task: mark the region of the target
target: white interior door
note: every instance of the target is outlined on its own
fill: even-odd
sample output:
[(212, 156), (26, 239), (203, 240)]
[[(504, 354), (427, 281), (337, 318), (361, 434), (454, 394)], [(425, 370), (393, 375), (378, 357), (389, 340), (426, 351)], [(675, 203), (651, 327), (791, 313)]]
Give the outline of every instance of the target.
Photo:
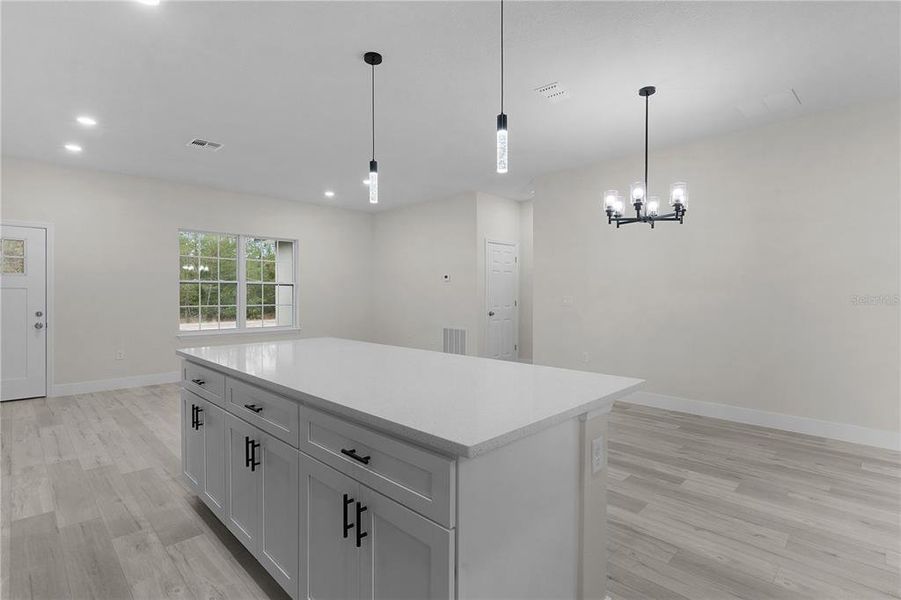
[(516, 360), (518, 352), (518, 328), (517, 307), (518, 303), (517, 246), (510, 243), (487, 241), (486, 246), (486, 268), (487, 342), (487, 357), (506, 360)]
[(0, 368), (0, 401), (46, 396), (47, 330), (46, 229), (3, 225), (2, 230), (2, 268), (0, 272)]

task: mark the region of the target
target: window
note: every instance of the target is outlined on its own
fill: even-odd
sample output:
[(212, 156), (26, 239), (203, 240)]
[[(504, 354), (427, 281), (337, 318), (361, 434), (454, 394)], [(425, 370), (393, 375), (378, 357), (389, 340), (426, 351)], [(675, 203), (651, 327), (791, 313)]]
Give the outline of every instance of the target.
[(2, 245), (2, 268), (0, 271), (5, 274), (25, 274), (25, 240), (8, 238), (3, 238), (1, 243)]
[(179, 331), (214, 331), (282, 327), (293, 327), (295, 323), (295, 241), (242, 235), (181, 230), (179, 234)]

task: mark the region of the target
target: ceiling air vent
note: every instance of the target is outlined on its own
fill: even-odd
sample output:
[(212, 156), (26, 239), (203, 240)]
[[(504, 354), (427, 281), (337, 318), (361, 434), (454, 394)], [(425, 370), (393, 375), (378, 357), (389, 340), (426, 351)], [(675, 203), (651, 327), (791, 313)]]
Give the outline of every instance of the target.
[(570, 98), (570, 94), (568, 90), (565, 89), (557, 82), (546, 84), (534, 89), (539, 94), (552, 103), (556, 103)]
[(223, 147), (223, 144), (210, 141), (198, 138), (194, 138), (187, 145), (187, 146), (199, 148), (212, 151), (217, 151)]

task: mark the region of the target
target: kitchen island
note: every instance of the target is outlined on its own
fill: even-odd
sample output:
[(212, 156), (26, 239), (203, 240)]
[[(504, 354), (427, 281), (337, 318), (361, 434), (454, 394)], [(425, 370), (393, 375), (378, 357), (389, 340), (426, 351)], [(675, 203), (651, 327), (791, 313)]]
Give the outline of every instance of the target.
[(606, 584), (605, 417), (614, 400), (637, 389), (642, 380), (330, 338), (319, 338), (182, 349), (182, 460), (186, 480), (209, 507), (293, 598), (604, 598)]

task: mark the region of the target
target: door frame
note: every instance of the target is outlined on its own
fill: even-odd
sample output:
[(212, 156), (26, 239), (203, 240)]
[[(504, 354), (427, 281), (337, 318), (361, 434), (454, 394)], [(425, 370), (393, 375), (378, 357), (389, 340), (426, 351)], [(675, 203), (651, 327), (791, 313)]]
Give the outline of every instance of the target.
[(490, 286), (490, 260), (489, 245), (497, 244), (514, 247), (515, 257), (514, 280), (514, 343), (513, 362), (519, 362), (519, 307), (518, 303), (520, 298), (519, 279), (520, 275), (518, 259), (519, 255), (519, 242), (514, 242), (486, 237), (484, 245), (484, 296), (482, 300), (482, 312), (481, 327), (484, 341), (483, 350), (483, 356), (487, 356), (488, 342), (488, 313)]
[(7, 226), (40, 229), (45, 230), (45, 303), (46, 317), (45, 321), (46, 341), (45, 354), (45, 397), (55, 396), (54, 391), (55, 386), (53, 377), (54, 371), (55, 321), (54, 263), (54, 223), (46, 222), (15, 220), (0, 220), (0, 226)]

